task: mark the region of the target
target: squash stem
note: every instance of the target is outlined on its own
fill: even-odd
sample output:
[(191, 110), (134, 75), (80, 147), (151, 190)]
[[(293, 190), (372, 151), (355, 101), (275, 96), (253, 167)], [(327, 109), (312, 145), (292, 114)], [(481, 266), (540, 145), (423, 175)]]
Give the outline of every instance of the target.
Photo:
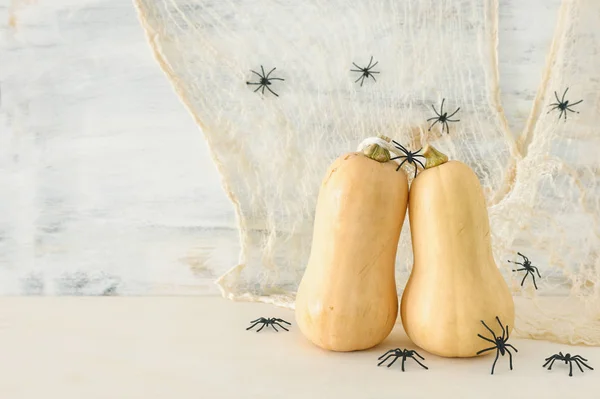
[[(383, 163), (390, 161), (391, 156), (389, 151), (385, 148), (384, 148), (377, 144), (371, 144), (363, 149), (363, 154), (368, 157), (378, 162)], [(382, 135), (378, 135), (379, 138), (388, 142), (390, 142), (390, 138)]]
[(448, 161), (448, 157), (444, 154), (439, 151), (429, 144), (424, 147), (423, 155), (426, 160), (425, 169), (427, 169), (435, 167), (445, 163)]

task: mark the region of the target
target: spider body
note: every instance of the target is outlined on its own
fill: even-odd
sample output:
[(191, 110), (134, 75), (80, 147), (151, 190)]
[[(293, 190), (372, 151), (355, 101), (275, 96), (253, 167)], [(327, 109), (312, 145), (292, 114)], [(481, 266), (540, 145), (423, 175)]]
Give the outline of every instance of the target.
[(546, 361), (543, 367), (548, 366), (548, 370), (552, 370), (551, 369), (553, 365), (556, 360), (562, 361), (566, 364), (569, 364), (570, 369), (569, 376), (572, 376), (572, 367), (573, 361), (577, 366), (583, 374), (584, 371), (581, 366), (582, 365), (586, 367), (591, 370), (593, 370), (593, 368), (586, 364), (587, 359), (584, 358), (579, 355), (575, 355), (573, 356), (568, 353), (564, 355), (560, 351), (559, 353), (551, 356), (545, 359)]
[(414, 173), (414, 177), (416, 178), (418, 170), (417, 164), (421, 166), (424, 170), (425, 168), (424, 164), (417, 158), (420, 157), (425, 159), (425, 156), (418, 153), (423, 149), (412, 152), (408, 150), (403, 146), (399, 143), (393, 140), (394, 146), (402, 152), (403, 152), (403, 155), (397, 156), (389, 159), (391, 160), (400, 159), (404, 158), (397, 168), (396, 171), (400, 169), (405, 162), (414, 165), (415, 169)]
[(437, 116), (427, 119), (427, 121), (435, 120), (430, 126), (428, 130), (431, 130), (435, 124), (439, 122), (442, 126), (442, 134), (445, 128), (447, 133), (449, 134), (449, 129), (448, 122), (460, 122), (460, 120), (455, 120), (449, 119), (453, 116), (460, 110), (460, 107), (455, 110), (452, 114), (448, 115), (448, 113), (443, 111), (443, 107), (445, 100), (443, 98), (439, 114), (432, 104), (432, 108)]
[(391, 357), (395, 357), (387, 366), (388, 368), (392, 366), (399, 358), (402, 358), (402, 371), (405, 372), (405, 362), (407, 358), (411, 358), (424, 368), (428, 370), (428, 367), (422, 364), (415, 356), (415, 355), (422, 360), (425, 359), (414, 350), (403, 349), (397, 348), (388, 351), (377, 359), (380, 360), (384, 358), (379, 364), (378, 362), (378, 366), (382, 365), (385, 362)]
[(582, 102), (584, 100), (580, 100), (574, 103), (570, 104), (568, 100), (564, 100), (566, 94), (569, 89), (568, 87), (563, 94), (561, 99), (559, 100), (558, 96), (556, 91), (554, 92), (557, 103), (550, 104), (553, 108), (546, 113), (549, 113), (557, 109), (561, 110), (558, 117), (558, 121), (564, 114), (564, 118), (566, 122), (567, 116), (567, 111), (576, 113), (580, 113), (569, 108)]
[(275, 327), (276, 325), (287, 331), (290, 331), (282, 325), (279, 323), (284, 323), (288, 325), (292, 325), (290, 323), (282, 319), (278, 318), (266, 318), (262, 317), (260, 318), (252, 321), (249, 323), (255, 323), (250, 326), (245, 330), (249, 330), (259, 324), (263, 325), (256, 331), (259, 332), (265, 327), (270, 325), (276, 332), (280, 331)]
[(372, 65), (373, 57), (371, 56), (368, 66), (364, 68), (359, 66), (355, 63), (353, 61), (353, 65), (359, 69), (352, 69), (349, 71), (354, 72), (360, 72), (361, 74), (357, 80), (353, 83), (357, 83), (359, 80), (361, 81), (360, 86), (362, 87), (364, 80), (369, 78), (370, 76), (375, 82), (376, 80), (373, 74), (379, 74), (380, 72), (370, 70), (373, 68), (378, 64), (378, 61), (373, 64)]
[(478, 337), (493, 344), (493, 347), (487, 348), (477, 352), (477, 355), (492, 350), (497, 350), (496, 355), (491, 371), (491, 373), (493, 376), (496, 363), (500, 354), (503, 356), (507, 353), (509, 356), (509, 360), (510, 370), (513, 370), (512, 363), (512, 354), (509, 349), (510, 348), (517, 352), (519, 351), (510, 344), (506, 344), (509, 338), (508, 326), (507, 324), (506, 330), (497, 316), (496, 319), (502, 330), (502, 336), (496, 336), (493, 330), (488, 327), (482, 319), (481, 322), (486, 329), (493, 335), (493, 339), (487, 338), (478, 333)]
[(263, 95), (265, 88), (273, 94), (278, 97), (278, 94), (273, 91), (269, 86), (272, 85), (272, 80), (285, 81), (281, 78), (270, 77), (271, 73), (277, 68), (274, 68), (266, 74), (262, 65), (261, 66), (261, 74), (253, 70), (250, 71), (259, 77), (259, 82), (245, 82), (249, 85), (255, 85), (259, 86), (253, 91), (256, 92), (260, 89)]
[(537, 273), (538, 277), (541, 278), (541, 276), (537, 267), (532, 265), (529, 259), (524, 255), (519, 252), (516, 253), (523, 258), (523, 263), (515, 262), (508, 260), (509, 263), (511, 263), (523, 266), (522, 268), (512, 270), (513, 272), (526, 271), (526, 272), (521, 282), (521, 286), (523, 286), (524, 282), (528, 275), (531, 275), (536, 290), (538, 289), (535, 278), (534, 272)]

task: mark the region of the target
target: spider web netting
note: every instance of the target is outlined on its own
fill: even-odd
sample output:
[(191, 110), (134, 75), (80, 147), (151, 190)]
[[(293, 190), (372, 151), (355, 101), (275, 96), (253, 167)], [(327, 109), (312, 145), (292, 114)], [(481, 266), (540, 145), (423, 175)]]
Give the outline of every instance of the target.
[[(229, 299), (262, 301), (291, 307), (310, 252), (315, 204), (321, 180), (329, 164), (341, 154), (352, 151), (367, 137), (384, 134), (414, 149), (429, 142), (450, 157), (469, 164), (480, 178), (488, 202), (495, 259), (515, 295), (523, 295), (525, 300), (517, 302), (517, 331), (520, 335), (600, 345), (599, 297), (598, 160), (594, 153), (598, 139), (591, 129), (597, 125), (598, 83), (581, 77), (591, 76), (600, 56), (599, 38), (591, 35), (600, 7), (589, 2), (574, 2), (563, 9), (546, 75), (523, 139), (515, 141), (507, 126), (499, 98), (497, 59), (497, 5), (495, 1), (370, 1), (344, 0), (326, 1), (200, 0), (134, 0), (156, 59), (204, 133), (238, 216), (241, 246), (239, 263), (217, 281)], [(556, 114), (545, 114), (554, 92), (567, 85), (585, 102), (587, 111), (562, 124), (556, 124)], [(521, 277), (511, 271), (517, 250), (526, 253), (542, 274), (538, 291), (520, 285)], [(412, 263), (409, 225), (405, 223), (398, 252), (396, 276), (400, 293), (408, 278)], [(438, 108), (445, 97), (444, 112), (461, 108), (447, 135), (437, 125), (429, 132), (427, 119), (433, 117), (432, 103)], [(258, 78), (251, 70), (261, 73), (261, 67), (283, 81), (274, 80), (269, 88), (278, 94), (254, 92)], [(366, 68), (372, 56), (377, 74), (360, 85), (353, 63)], [(544, 296), (563, 295), (564, 313), (555, 302), (544, 302)]]

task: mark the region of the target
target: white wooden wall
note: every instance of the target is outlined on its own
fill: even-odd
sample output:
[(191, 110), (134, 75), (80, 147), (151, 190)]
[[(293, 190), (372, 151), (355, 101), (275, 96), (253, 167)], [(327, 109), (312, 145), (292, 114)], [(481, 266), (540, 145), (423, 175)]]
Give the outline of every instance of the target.
[[(66, 0), (0, 1), (0, 294), (204, 294), (217, 292), (211, 281), (237, 263), (238, 245), (234, 212), (220, 185), (220, 180), (201, 134), (151, 56), (131, 3), (126, 0)], [(500, 0), (500, 40), (498, 52), (503, 105), (515, 136), (523, 129), (541, 76), (555, 24), (560, 0)]]

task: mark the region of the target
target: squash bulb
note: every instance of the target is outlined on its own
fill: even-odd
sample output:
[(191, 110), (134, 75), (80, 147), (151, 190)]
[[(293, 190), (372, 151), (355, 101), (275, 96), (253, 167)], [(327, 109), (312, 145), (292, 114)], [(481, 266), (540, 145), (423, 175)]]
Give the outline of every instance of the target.
[(501, 337), (502, 332), (495, 318), (499, 317), (503, 324), (513, 328), (515, 315), (513, 299), (507, 285), (497, 267), (492, 256), (489, 221), (483, 192), (477, 176), (467, 165), (456, 161), (447, 162), (447, 157), (430, 147), (425, 153), (427, 160), (426, 170), (422, 171), (412, 183), (409, 196), (409, 212), (414, 258), (414, 266), (402, 297), (401, 316), (406, 333), (416, 345), (431, 353), (446, 357), (472, 357), (478, 351), (489, 347), (490, 343), (479, 338), (477, 334), (488, 336), (489, 332), (481, 325), (481, 319)]
[(341, 156), (330, 166), (321, 185), (316, 208), (313, 239), (310, 257), (297, 293), (295, 308), (296, 321), (303, 334), (316, 345), (322, 348), (335, 351), (352, 351), (370, 348), (382, 342), (394, 327), (398, 312), (398, 300), (395, 279), (395, 260), (398, 243), (407, 208), (408, 185), (405, 173), (396, 171), (397, 164), (389, 160), (389, 152), (375, 145), (361, 153), (352, 153)]

